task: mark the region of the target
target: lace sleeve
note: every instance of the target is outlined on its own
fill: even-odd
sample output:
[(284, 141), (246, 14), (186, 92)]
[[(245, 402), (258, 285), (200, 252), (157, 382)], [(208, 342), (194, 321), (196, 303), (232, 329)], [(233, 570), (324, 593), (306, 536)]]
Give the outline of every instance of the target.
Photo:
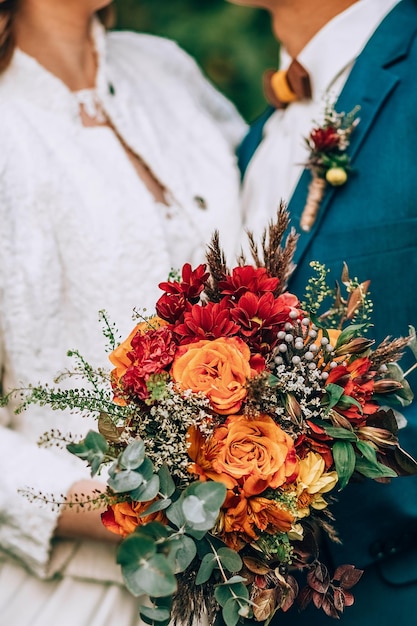
[(129, 64), (135, 63), (139, 66), (144, 63), (155, 72), (160, 80), (164, 80), (164, 76), (175, 76), (176, 80), (181, 81), (193, 95), (199, 107), (203, 109), (221, 129), (223, 135), (233, 150), (239, 145), (247, 130), (247, 125), (232, 102), (227, 99), (205, 76), (195, 60), (175, 42), (169, 39), (145, 34), (139, 34), (131, 32), (114, 32), (109, 35), (110, 44), (113, 50), (117, 50), (117, 56), (129, 59)]

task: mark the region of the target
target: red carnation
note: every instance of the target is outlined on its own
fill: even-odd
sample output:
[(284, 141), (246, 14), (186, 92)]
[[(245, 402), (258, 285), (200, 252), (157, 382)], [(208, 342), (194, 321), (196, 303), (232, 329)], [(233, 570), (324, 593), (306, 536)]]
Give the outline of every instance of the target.
[(146, 384), (152, 374), (157, 374), (163, 372), (172, 364), (177, 346), (173, 340), (172, 330), (165, 326), (154, 330), (149, 331), (144, 334), (137, 333), (131, 341), (132, 351), (126, 353), (132, 364), (127, 369), (121, 380), (123, 389), (127, 394), (142, 400), (148, 399), (149, 395)]

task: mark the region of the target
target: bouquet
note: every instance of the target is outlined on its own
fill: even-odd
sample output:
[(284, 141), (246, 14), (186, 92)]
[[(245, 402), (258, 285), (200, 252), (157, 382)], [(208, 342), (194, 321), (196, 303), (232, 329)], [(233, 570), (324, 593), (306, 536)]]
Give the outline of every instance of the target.
[(139, 611), (145, 623), (167, 625), (171, 620), (186, 625), (206, 614), (211, 625), (219, 615), (227, 626), (250, 619), (267, 624), (278, 610), (287, 611), (295, 602), (303, 609), (310, 601), (336, 619), (353, 601), (352, 589), (363, 573), (350, 564), (342, 564), (332, 573), (320, 559), (319, 535), (337, 540), (331, 512), (332, 500), (355, 476), (385, 481), (401, 474), (415, 473), (417, 465), (398, 444), (396, 414), (387, 406), (406, 405), (413, 397), (397, 362), (407, 344), (416, 352), (415, 330), (407, 338), (387, 339), (377, 346), (365, 335), (372, 307), (367, 293), (369, 283), (352, 280), (345, 266), (341, 283), (334, 290), (326, 287), (326, 268), (316, 263), (303, 303), (286, 289), (296, 242), (293, 230), (282, 243), (290, 221), (284, 207), (265, 232), (260, 250), (249, 233), (252, 265), (241, 255), (235, 268), (228, 268), (216, 233), (208, 249), (207, 262), (193, 269), (186, 263), (180, 274), (159, 285), (162, 291), (154, 316), (139, 318), (129, 337), (119, 344), (104, 313), (105, 334), (110, 343), (112, 372), (94, 371), (76, 351), (74, 358), (85, 385), (75, 390), (37, 386), (30, 389), (22, 406), (35, 401), (59, 409), (69, 408), (96, 415), (98, 427), (79, 442), (52, 432), (43, 441), (63, 438), (69, 451), (87, 462), (93, 476), (104, 467), (108, 469), (107, 491), (84, 504), (107, 506), (101, 517), (108, 530), (121, 536), (117, 557), (127, 588), (137, 597), (147, 597)]

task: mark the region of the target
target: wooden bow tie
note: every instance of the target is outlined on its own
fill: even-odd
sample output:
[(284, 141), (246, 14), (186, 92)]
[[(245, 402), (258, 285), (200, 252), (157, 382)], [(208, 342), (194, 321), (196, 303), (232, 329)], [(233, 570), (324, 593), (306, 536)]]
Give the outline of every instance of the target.
[(310, 99), (312, 94), (309, 75), (305, 69), (297, 60), (293, 60), (287, 70), (268, 70), (264, 75), (264, 91), (267, 101), (276, 108), (281, 109), (286, 108), (288, 104), (296, 100)]

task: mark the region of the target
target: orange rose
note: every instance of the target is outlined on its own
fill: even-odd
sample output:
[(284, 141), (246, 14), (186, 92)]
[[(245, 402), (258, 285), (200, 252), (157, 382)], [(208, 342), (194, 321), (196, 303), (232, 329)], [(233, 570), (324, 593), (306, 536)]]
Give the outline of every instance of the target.
[(223, 482), (229, 490), (239, 486), (246, 497), (260, 494), (269, 487), (275, 489), (286, 483), (294, 481), (298, 472), (298, 465), (293, 440), (268, 415), (262, 415), (255, 419), (248, 419), (242, 415), (233, 415), (226, 420), (225, 424), (217, 428), (211, 437), (206, 440), (194, 429), (189, 431), (190, 446), (188, 452), (194, 463), (189, 470), (203, 478)]
[(157, 512), (143, 517), (139, 517), (150, 504), (150, 502), (138, 503), (121, 502), (114, 505), (109, 506), (105, 512), (101, 516), (103, 525), (111, 532), (125, 537), (135, 531), (137, 527), (152, 521), (158, 521), (164, 524), (166, 523), (166, 518), (163, 512)]
[(249, 348), (242, 340), (236, 337), (224, 337), (213, 340), (203, 340), (182, 346), (178, 350), (172, 366), (171, 375), (174, 381), (178, 383), (182, 390), (189, 389), (196, 393), (202, 392), (208, 397), (213, 408), (217, 413), (226, 415), (238, 412), (247, 393), (245, 386), (247, 380), (257, 373), (251, 369), (249, 361), (251, 357)]
[(270, 534), (289, 531), (294, 520), (294, 516), (275, 501), (262, 497), (245, 498), (242, 494), (239, 499), (230, 491), (221, 512), (218, 527), (219, 533), (225, 543), (232, 549), (239, 550), (247, 543), (251, 543), (259, 537), (260, 532), (266, 532)]

